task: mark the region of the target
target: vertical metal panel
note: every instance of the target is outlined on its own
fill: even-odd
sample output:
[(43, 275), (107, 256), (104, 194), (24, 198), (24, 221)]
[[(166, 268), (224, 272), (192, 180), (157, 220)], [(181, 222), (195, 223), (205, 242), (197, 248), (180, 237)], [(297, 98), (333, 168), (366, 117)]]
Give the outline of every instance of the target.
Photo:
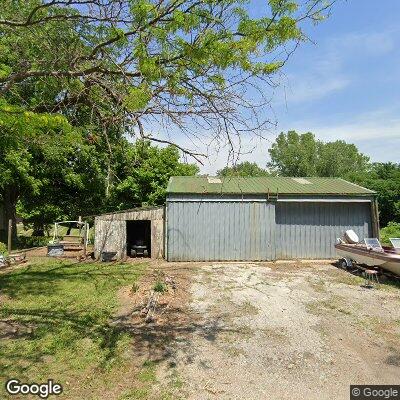
[(276, 226), (275, 230), (276, 250), (276, 258), (281, 259), (306, 258), (335, 258), (335, 252), (334, 245), (337, 237), (342, 237), (344, 232), (349, 229), (353, 229), (361, 239), (370, 235), (371, 231), (371, 216), (369, 203), (317, 203), (295, 202), (285, 203), (276, 203)]
[(167, 209), (168, 261), (189, 261), (234, 260), (238, 261), (247, 260), (270, 260), (275, 258), (274, 247), (275, 205), (264, 202), (222, 202), (173, 201), (168, 203)]

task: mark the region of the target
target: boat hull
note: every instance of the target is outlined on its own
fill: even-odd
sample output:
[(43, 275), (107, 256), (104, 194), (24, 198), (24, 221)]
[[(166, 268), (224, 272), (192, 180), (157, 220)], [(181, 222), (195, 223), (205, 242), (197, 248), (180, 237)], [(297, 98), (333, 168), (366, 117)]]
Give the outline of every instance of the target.
[(383, 253), (369, 250), (364, 247), (350, 245), (344, 244), (337, 244), (335, 246), (337, 254), (341, 257), (353, 260), (358, 264), (361, 264), (373, 267), (373, 266), (377, 266), (399, 276), (400, 276), (400, 255), (389, 253)]

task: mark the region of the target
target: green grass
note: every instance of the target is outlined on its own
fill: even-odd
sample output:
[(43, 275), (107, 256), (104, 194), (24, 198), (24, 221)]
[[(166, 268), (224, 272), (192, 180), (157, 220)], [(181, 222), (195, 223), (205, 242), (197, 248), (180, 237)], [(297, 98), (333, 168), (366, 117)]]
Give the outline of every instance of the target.
[[(120, 287), (134, 284), (146, 267), (146, 265), (118, 264), (81, 263), (46, 259), (0, 276), (0, 328), (7, 333), (0, 335), (0, 399), (2, 395), (4, 379), (14, 377), (27, 382), (41, 382), (51, 378), (64, 385), (64, 391), (68, 392), (68, 384), (77, 392), (80, 385), (94, 385), (100, 382), (107, 388), (112, 387), (119, 372), (124, 370), (125, 366), (129, 361), (129, 351), (132, 341), (131, 333), (110, 322), (118, 307), (117, 292)], [(139, 398), (139, 390), (135, 398)]]
[(121, 397), (120, 395), (119, 400), (135, 400), (148, 399), (149, 395), (149, 393), (148, 389), (144, 388), (137, 388), (126, 391)]
[(326, 293), (327, 291), (326, 283), (325, 280), (322, 279), (317, 277), (318, 278), (312, 277), (314, 278), (307, 278), (307, 280), (315, 291), (319, 293)]
[(340, 283), (351, 286), (360, 286), (365, 283), (365, 279), (361, 276), (359, 276), (353, 275), (349, 273), (343, 273), (336, 277), (335, 280), (338, 283)]
[(385, 227), (380, 230), (381, 243), (386, 245), (391, 246), (391, 244), (389, 238), (399, 238), (400, 236), (400, 223), (395, 223), (397, 222), (392, 221)]
[(151, 361), (145, 361), (141, 370), (138, 375), (138, 379), (143, 383), (155, 383), (156, 381), (156, 366), (155, 362)]
[(353, 314), (349, 309), (345, 307), (345, 302), (344, 304), (343, 299), (338, 296), (331, 296), (329, 299), (325, 300), (314, 301), (309, 303), (307, 303), (306, 307), (307, 311), (315, 315), (319, 315), (327, 311), (331, 311), (340, 313), (349, 316)]
[(246, 301), (239, 305), (239, 307), (237, 307), (237, 312), (236, 316), (254, 316), (259, 314), (259, 308), (257, 307), (251, 302), (247, 300)]
[[(29, 228), (25, 228), (23, 224), (19, 223), (18, 225), (17, 223), (17, 234), (20, 236), (32, 236), (33, 230), (34, 229)], [(67, 234), (68, 228), (67, 226), (60, 225), (58, 228), (58, 235), (63, 236)], [(79, 230), (78, 228), (72, 228), (70, 232), (71, 235), (78, 235), (80, 231)], [(49, 229), (49, 237), (53, 238), (52, 237), (54, 233), (54, 224), (52, 224)], [(94, 227), (90, 228), (90, 232), (94, 231)]]

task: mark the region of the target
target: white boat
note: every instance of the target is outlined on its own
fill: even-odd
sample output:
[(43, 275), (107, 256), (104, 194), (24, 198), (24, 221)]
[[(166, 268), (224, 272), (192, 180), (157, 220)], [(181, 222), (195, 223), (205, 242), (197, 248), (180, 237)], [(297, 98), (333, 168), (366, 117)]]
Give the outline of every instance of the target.
[[(345, 260), (346, 264), (348, 264), (348, 260), (351, 260), (358, 264), (374, 267), (378, 267), (391, 272), (396, 275), (400, 276), (400, 254), (398, 253), (398, 249), (394, 248), (382, 247), (380, 244), (378, 239), (365, 239), (365, 244), (358, 243), (354, 243), (356, 236), (353, 231), (352, 233), (346, 232), (345, 238), (352, 243), (347, 243), (341, 240), (335, 246), (338, 255)], [(348, 240), (350, 235), (353, 240)]]

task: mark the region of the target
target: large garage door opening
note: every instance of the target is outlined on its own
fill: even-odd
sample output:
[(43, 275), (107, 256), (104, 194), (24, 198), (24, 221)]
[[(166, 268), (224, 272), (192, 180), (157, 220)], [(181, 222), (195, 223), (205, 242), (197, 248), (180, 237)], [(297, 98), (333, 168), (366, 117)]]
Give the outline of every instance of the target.
[(134, 221), (127, 221), (127, 253), (128, 257), (151, 257), (151, 220), (136, 220)]
[(335, 203), (331, 202), (278, 202), (276, 208), (276, 254), (278, 259), (315, 258), (336, 258), (336, 251), (334, 247), (337, 238), (341, 238), (346, 230), (354, 230), (360, 238), (370, 237), (371, 228), (370, 209), (370, 203), (342, 202)]

